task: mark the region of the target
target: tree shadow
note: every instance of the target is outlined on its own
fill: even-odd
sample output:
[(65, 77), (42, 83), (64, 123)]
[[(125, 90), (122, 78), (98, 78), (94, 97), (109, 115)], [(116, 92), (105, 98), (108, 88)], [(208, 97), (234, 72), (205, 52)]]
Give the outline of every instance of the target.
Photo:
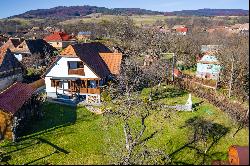
[(36, 120), (32, 120), (27, 123), (22, 131), (21, 135), (17, 140), (17, 141), (21, 141), (27, 139), (32, 138), (45, 133), (48, 133), (54, 130), (67, 126), (71, 125), (75, 123), (77, 118), (76, 109), (76, 107), (73, 107), (62, 105), (51, 103), (45, 103), (42, 107), (43, 117), (42, 119), (38, 121)]
[(59, 153), (56, 149), (55, 151), (49, 154), (34, 160), (28, 162), (22, 165), (27, 165), (32, 164), (33, 166), (33, 162), (34, 163), (41, 160), (51, 156), (54, 154)]
[[(21, 143), (13, 143), (13, 145), (11, 143), (9, 146), (14, 146), (15, 144), (16, 148), (17, 149), (3, 153), (0, 154), (1, 163), (7, 164), (8, 166), (8, 161), (12, 159), (11, 154), (24, 149), (34, 147), (35, 145), (42, 144), (46, 144), (52, 147), (54, 150), (53, 152), (49, 154), (38, 158), (28, 162), (23, 165), (26, 165), (31, 164), (48, 157), (52, 156), (54, 154), (58, 153), (62, 153), (66, 155), (70, 153), (70, 152), (56, 145), (45, 139), (40, 137), (41, 138), (36, 138), (29, 141), (29, 145), (27, 146), (22, 146), (28, 144), (26, 143), (24, 144), (20, 142)], [(7, 147), (9, 147), (8, 146), (4, 146)]]
[(205, 102), (203, 101), (200, 102), (192, 104), (192, 108), (194, 109), (195, 112), (197, 110), (197, 106), (198, 107), (203, 103)]
[(183, 90), (176, 88), (165, 88), (167, 89), (162, 88), (157, 90), (153, 93), (152, 100), (154, 101), (166, 98), (171, 98), (180, 97), (186, 94), (187, 94), (187, 92)]
[[(186, 121), (184, 126), (181, 126), (181, 128), (189, 128), (190, 131), (189, 140), (188, 142), (176, 150), (172, 152), (169, 156), (171, 159), (171, 163), (169, 164), (185, 164), (190, 165), (196, 164), (194, 163), (186, 163), (186, 161), (182, 161), (182, 159), (176, 158), (174, 157), (183, 150), (186, 149), (194, 150), (196, 155), (197, 155), (196, 162), (201, 161), (201, 163), (196, 163), (197, 164), (205, 165), (209, 161), (221, 159), (221, 156), (223, 156), (226, 154), (223, 152), (212, 152), (211, 150), (220, 140), (223, 137), (229, 132), (229, 128), (226, 127), (220, 124), (209, 121), (204, 119), (200, 117), (194, 117), (192, 118), (191, 118)], [(200, 146), (202, 145), (200, 144), (204, 145), (206, 146)]]

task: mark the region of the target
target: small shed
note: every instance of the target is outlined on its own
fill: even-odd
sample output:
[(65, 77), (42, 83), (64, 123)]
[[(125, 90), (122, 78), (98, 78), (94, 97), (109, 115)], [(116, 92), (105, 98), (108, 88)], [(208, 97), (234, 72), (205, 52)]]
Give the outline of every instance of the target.
[(14, 83), (14, 84), (4, 91), (0, 93), (0, 140), (3, 139), (9, 139), (14, 141), (19, 137), (22, 132), (23, 127), (27, 124), (27, 121), (40, 115), (36, 112), (40, 109), (37, 109), (38, 105), (35, 98), (33, 98), (33, 95), (36, 89), (30, 85), (18, 82)]

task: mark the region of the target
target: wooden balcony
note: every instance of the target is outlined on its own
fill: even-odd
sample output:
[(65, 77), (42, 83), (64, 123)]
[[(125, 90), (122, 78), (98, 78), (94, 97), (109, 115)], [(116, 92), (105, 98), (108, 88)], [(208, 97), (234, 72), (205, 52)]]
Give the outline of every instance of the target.
[(84, 93), (93, 94), (100, 94), (101, 90), (100, 92), (100, 88), (80, 88), (80, 93)]
[(76, 69), (69, 69), (68, 71), (68, 75), (77, 75), (84, 76), (85, 75), (84, 68), (80, 68)]

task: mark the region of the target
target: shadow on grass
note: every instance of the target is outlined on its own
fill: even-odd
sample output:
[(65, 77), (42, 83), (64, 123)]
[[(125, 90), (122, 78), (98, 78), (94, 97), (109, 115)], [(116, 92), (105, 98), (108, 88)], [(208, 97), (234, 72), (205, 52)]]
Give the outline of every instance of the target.
[(152, 98), (153, 100), (154, 101), (166, 98), (171, 98), (180, 97), (188, 93), (183, 90), (175, 88), (165, 88), (167, 89), (162, 88), (157, 90), (154, 93)]
[(74, 124), (76, 121), (77, 116), (75, 107), (66, 106), (57, 104), (50, 103), (46, 103), (42, 106), (42, 110), (44, 114), (42, 120), (36, 121), (32, 121), (28, 122), (28, 123), (22, 132), (22, 133), (21, 137), (16, 141), (20, 141), (35, 137), (45, 133), (47, 133), (60, 128)]
[[(29, 141), (29, 145), (27, 146), (23, 146), (27, 144), (26, 142), (25, 144), (20, 142), (21, 143), (15, 143), (8, 145), (11, 146), (16, 146), (16, 148), (17, 149), (13, 150), (3, 153), (1, 153), (0, 158), (2, 163), (9, 165), (8, 161), (10, 161), (12, 157), (11, 158), (11, 154), (21, 150), (23, 150), (27, 148), (34, 147), (35, 145), (42, 144), (46, 144), (50, 146), (55, 150), (49, 154), (38, 158), (28, 162), (28, 163), (23, 164), (26, 165), (31, 164), (38, 161), (51, 156), (54, 154), (58, 153), (62, 153), (66, 155), (70, 152), (58, 146), (43, 138), (34, 138)], [(7, 147), (9, 146), (4, 146)]]
[[(190, 131), (189, 139), (190, 141), (186, 143), (186, 144), (169, 154), (169, 157), (172, 159), (170, 164), (180, 164), (183, 162), (182, 159), (178, 159), (174, 157), (183, 150), (186, 149), (194, 150), (198, 157), (195, 161), (202, 161), (201, 163), (197, 163), (203, 165), (208, 163), (208, 161), (216, 160), (217, 159), (221, 159), (221, 156), (225, 155), (224, 154), (223, 152), (211, 152), (211, 150), (220, 140), (223, 137), (229, 132), (229, 128), (226, 127), (220, 124), (211, 122), (200, 117), (194, 117), (190, 119), (189, 119), (184, 123), (186, 124), (180, 128), (188, 127)], [(198, 164), (196, 163), (184, 163), (187, 164)]]

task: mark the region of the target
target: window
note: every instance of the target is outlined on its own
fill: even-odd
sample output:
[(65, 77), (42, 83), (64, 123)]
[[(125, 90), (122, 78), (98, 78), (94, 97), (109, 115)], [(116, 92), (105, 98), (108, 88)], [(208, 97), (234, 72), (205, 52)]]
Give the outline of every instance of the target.
[(84, 68), (84, 65), (82, 61), (68, 61), (68, 68), (71, 69)]
[(207, 68), (208, 69), (212, 69), (212, 65), (208, 65)]

